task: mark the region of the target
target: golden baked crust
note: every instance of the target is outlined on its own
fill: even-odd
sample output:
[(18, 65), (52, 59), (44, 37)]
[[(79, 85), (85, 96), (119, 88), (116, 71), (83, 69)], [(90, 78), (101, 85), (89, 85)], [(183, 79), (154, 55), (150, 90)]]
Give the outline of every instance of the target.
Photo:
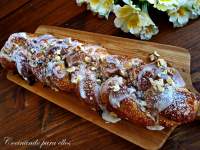
[(196, 117), (197, 112), (199, 108), (199, 98), (185, 88), (184, 82), (179, 73), (173, 68), (168, 66), (166, 62), (162, 59), (158, 59), (151, 63), (145, 65), (144, 61), (138, 58), (129, 58), (125, 56), (113, 55), (109, 54), (106, 49), (99, 45), (85, 43), (69, 38), (59, 39), (51, 35), (44, 35), (38, 36), (33, 34), (21, 33), (17, 33), (10, 36), (10, 37), (0, 52), (0, 64), (7, 69), (16, 70), (26, 80), (30, 82), (36, 80), (48, 86), (57, 91), (75, 92), (78, 97), (82, 100), (93, 110), (97, 111), (106, 109), (121, 118), (144, 126), (148, 126), (161, 125), (165, 127), (169, 127), (193, 121)]

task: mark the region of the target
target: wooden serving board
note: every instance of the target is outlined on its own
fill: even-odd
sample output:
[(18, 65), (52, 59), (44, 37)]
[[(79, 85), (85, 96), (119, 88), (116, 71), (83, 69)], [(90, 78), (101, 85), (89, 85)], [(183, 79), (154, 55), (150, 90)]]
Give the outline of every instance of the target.
[[(39, 83), (34, 84), (34, 86), (29, 85), (16, 74), (8, 73), (7, 78), (17, 84), (34, 93), (71, 112), (101, 127), (141, 147), (147, 149), (160, 149), (175, 128), (176, 127), (166, 129), (162, 131), (150, 131), (144, 128), (128, 122), (124, 120), (119, 122), (115, 124), (105, 123), (99, 115), (91, 110), (72, 94), (68, 94), (63, 92), (54, 92), (49, 88), (45, 88)], [(143, 59), (147, 59), (149, 53), (151, 53), (156, 50), (161, 56), (170, 62), (174, 66), (179, 70), (187, 84), (187, 88), (194, 92), (196, 92), (192, 85), (190, 74), (190, 55), (187, 50), (182, 48), (171, 46), (148, 42), (140, 41), (129, 39), (111, 36), (69, 29), (57, 27), (49, 26), (41, 26), (37, 28), (35, 33), (40, 34), (51, 34), (61, 38), (68, 36), (79, 40), (91, 43), (97, 43), (102, 45), (108, 49), (110, 53), (115, 54), (126, 55), (134, 57), (139, 57)]]

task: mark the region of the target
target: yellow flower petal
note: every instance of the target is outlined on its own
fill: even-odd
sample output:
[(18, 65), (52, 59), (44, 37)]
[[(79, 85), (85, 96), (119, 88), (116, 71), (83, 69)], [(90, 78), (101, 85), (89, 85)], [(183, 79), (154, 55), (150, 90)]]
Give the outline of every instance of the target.
[(129, 19), (127, 24), (128, 28), (134, 28), (140, 25), (140, 19), (138, 15), (136, 14), (132, 14), (131, 18)]

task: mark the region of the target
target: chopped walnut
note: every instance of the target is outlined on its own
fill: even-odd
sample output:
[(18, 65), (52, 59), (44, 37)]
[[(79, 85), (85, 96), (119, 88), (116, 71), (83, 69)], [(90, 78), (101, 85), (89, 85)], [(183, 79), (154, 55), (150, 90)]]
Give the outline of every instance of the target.
[(149, 54), (150, 61), (152, 61), (152, 62), (158, 59), (160, 56), (157, 52), (158, 51), (154, 51), (154, 54), (153, 52), (150, 56)]
[(140, 100), (140, 105), (143, 106), (147, 106), (147, 105), (146, 101)]
[(163, 88), (164, 84), (164, 80), (162, 79), (157, 80), (153, 80), (151, 77), (149, 80), (152, 85), (155, 91), (156, 90), (160, 92), (163, 92), (164, 90), (164, 86)]
[(81, 50), (82, 51), (83, 50), (83, 46), (81, 45), (77, 45), (77, 50)]
[(163, 92), (164, 91), (164, 87), (160, 85), (157, 85), (157, 89), (159, 92)]
[(60, 55), (61, 54), (61, 50), (57, 50), (55, 53), (55, 54)]
[(55, 56), (55, 60), (58, 61), (62, 60), (61, 59), (61, 57), (59, 56)]
[(166, 75), (168, 72), (169, 71), (165, 70), (161, 73), (164, 74)]
[(167, 62), (163, 59), (158, 59), (157, 62), (157, 66), (160, 67), (167, 67)]
[(160, 57), (160, 54), (156, 53), (158, 52), (156, 51), (155, 50), (153, 54), (158, 57)]
[(70, 73), (74, 72), (76, 69), (73, 65), (72, 67), (67, 68), (66, 71)]
[(119, 84), (115, 84), (115, 85), (110, 88), (112, 88), (114, 92), (116, 92), (120, 90), (120, 88)]
[(124, 68), (129, 69), (133, 68), (132, 67), (132, 62), (128, 62), (124, 64)]
[(155, 61), (156, 60), (154, 54), (150, 54), (152, 55), (149, 55), (149, 58), (151, 62)]
[(71, 44), (72, 43), (72, 39), (69, 37), (70, 38), (66, 38), (65, 41), (67, 44)]
[(169, 76), (166, 80), (168, 84), (173, 85), (174, 83), (173, 79), (170, 77)]
[(93, 66), (91, 68), (92, 71), (95, 71), (97, 68)]
[(61, 65), (60, 63), (60, 68), (63, 69), (65, 69), (65, 65), (62, 63)]
[(86, 60), (84, 61), (88, 63), (91, 62), (91, 58), (87, 56), (86, 56), (84, 60)]
[(75, 84), (76, 84), (81, 80), (81, 76), (78, 75), (75, 79), (71, 79), (71, 82)]
[(171, 68), (166, 71), (171, 75), (176, 74), (176, 70), (173, 68)]
[(128, 75), (126, 71), (127, 70), (122, 69), (124, 70), (121, 69), (120, 71), (120, 75), (124, 76), (122, 77), (127, 77)]
[(100, 58), (99, 58), (102, 63), (105, 59), (107, 57), (104, 55), (100, 55)]
[(99, 79), (98, 79), (95, 81), (99, 84), (101, 84), (101, 80)]

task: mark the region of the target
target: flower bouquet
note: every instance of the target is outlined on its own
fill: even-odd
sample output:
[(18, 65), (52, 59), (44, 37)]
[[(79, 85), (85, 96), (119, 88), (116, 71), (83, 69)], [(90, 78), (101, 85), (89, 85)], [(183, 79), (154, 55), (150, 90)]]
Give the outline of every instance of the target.
[(121, 29), (122, 31), (131, 33), (143, 40), (147, 40), (151, 39), (153, 35), (155, 35), (159, 32), (158, 28), (151, 18), (149, 14), (148, 9), (151, 7), (165, 13), (169, 16), (169, 21), (172, 22), (174, 27), (182, 27), (188, 23), (190, 19), (197, 19), (200, 14), (200, 0), (76, 0), (77, 4), (82, 5), (80, 4), (86, 3), (89, 9), (95, 13), (108, 19), (110, 13), (113, 12), (117, 18), (114, 19), (114, 23), (116, 27)]

